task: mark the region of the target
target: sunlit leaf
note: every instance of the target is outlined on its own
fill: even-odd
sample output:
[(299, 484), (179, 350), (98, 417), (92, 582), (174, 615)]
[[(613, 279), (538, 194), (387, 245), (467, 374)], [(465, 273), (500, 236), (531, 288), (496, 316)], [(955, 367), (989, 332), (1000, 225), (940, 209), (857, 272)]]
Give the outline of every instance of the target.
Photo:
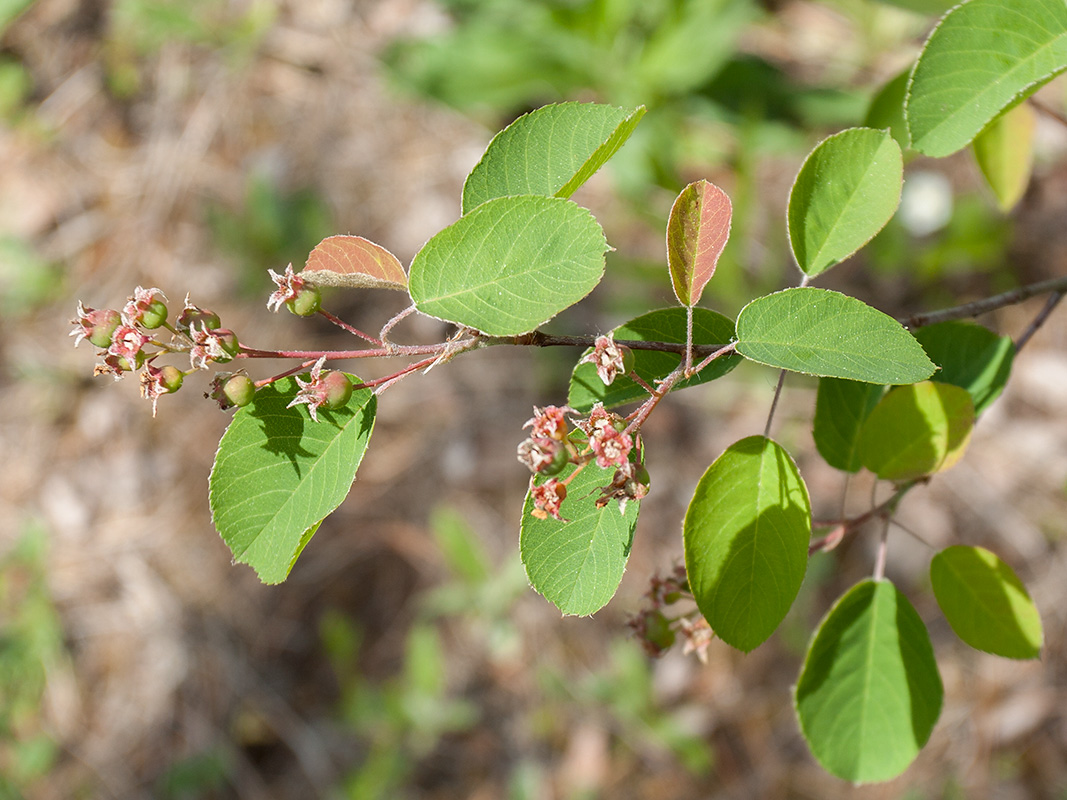
[(852, 128), (831, 136), (818, 145), (806, 159), (797, 176), (790, 194), (787, 218), (790, 242), (798, 265), (807, 276), (814, 277), (851, 255), (877, 234), (893, 215), (900, 201), (903, 179), (903, 162), (900, 148), (889, 132), (863, 128)]
[(587, 103), (563, 103), (541, 107), (519, 118), (496, 136), (465, 182), (462, 206), (464, 215), (490, 199), (514, 195), (535, 195), (568, 197), (606, 163), (630, 136), (645, 112), (645, 108), (625, 109), (607, 105)]
[(701, 180), (687, 186), (677, 197), (670, 213), (667, 228), (667, 248), (668, 264), (675, 294), (682, 305), (691, 306), (699, 302), (704, 287), (711, 278), (729, 236), (732, 213), (732, 202), (721, 188), (705, 180)]
[(798, 287), (758, 298), (747, 305), (737, 319), (737, 352), (753, 361), (797, 372), (883, 384), (905, 384), (922, 380), (933, 374), (934, 366), (916, 340), (894, 319), (856, 299), (836, 292), (810, 287)]
[(922, 477), (951, 467), (958, 461), (966, 447), (974, 424), (973, 404), (968, 391), (952, 385), (927, 381), (891, 390), (871, 412), (863, 426), (858, 443), (858, 454), (863, 465), (884, 480), (904, 481)]
[(946, 156), (969, 144), (1000, 112), (1028, 96), (1067, 67), (1067, 4), (1062, 0), (969, 0), (950, 11), (930, 35), (915, 66), (905, 105), (912, 148), (930, 156)]
[(586, 296), (600, 282), (604, 269), (604, 255), (608, 248), (601, 227), (588, 211), (567, 200), (529, 195), (497, 198), (483, 204), (431, 238), (413, 260), (409, 278), (409, 291), (419, 312), (493, 335), (506, 336), (529, 332)]
[(1030, 179), (1033, 160), (1033, 136), (1037, 117), (1030, 105), (1022, 103), (996, 118), (977, 135), (972, 144), (977, 162), (1001, 209), (1005, 211), (1011, 210), (1023, 196)]
[(983, 548), (958, 545), (944, 549), (932, 559), (930, 571), (932, 588), (943, 613), (957, 635), (971, 647), (1008, 658), (1030, 659), (1039, 657), (1043, 642), (1043, 632), (1039, 614), (1025, 587), (1010, 567), (993, 553)]
[(858, 584), (839, 599), (821, 623), (808, 650), (795, 691), (796, 709), (802, 732), (818, 762), (834, 776), (856, 783), (887, 781), (902, 773), (924, 746), (939, 716), (943, 697), (942, 685), (926, 627), (906, 598), (890, 582), (866, 580)]
[[(605, 386), (592, 363), (576, 364), (571, 377), (567, 404), (579, 411), (588, 411), (596, 401), (608, 408), (647, 398), (648, 391), (630, 378), (622, 375), (617, 376), (610, 386)], [(659, 341), (684, 345), (686, 338), (686, 310), (678, 307), (648, 312), (613, 330), (615, 340)], [(716, 312), (697, 307), (693, 309), (693, 343), (727, 345), (734, 337), (734, 325), (730, 319)], [(633, 370), (651, 387), (664, 378), (679, 365), (683, 356), (671, 353), (635, 349)], [(675, 385), (674, 390), (702, 384), (728, 374), (741, 360), (740, 356), (730, 354), (717, 359), (696, 375)]]
[(1001, 393), (1010, 375), (1015, 351), (1013, 340), (1007, 336), (999, 336), (984, 326), (965, 321), (948, 321), (919, 328), (914, 335), (930, 357), (940, 368), (936, 375), (936, 381), (965, 388), (971, 395), (976, 415), (981, 414)]
[(285, 378), (258, 390), (252, 404), (238, 410), (221, 440), (210, 478), (210, 501), (214, 522), (237, 562), (251, 565), (264, 583), (279, 583), (286, 578), (295, 560), (323, 518), (333, 511), (346, 497), (365, 452), (374, 424), (376, 401), (371, 389), (356, 390), (348, 404), (337, 410), (318, 409), (319, 422), (312, 421), (304, 404), (287, 409), (298, 388), (294, 378)]
[[(618, 501), (610, 500), (599, 509), (595, 503), (600, 488), (611, 484), (615, 472), (614, 468), (604, 469), (591, 462), (568, 485), (560, 511), (564, 520), (538, 519), (531, 514), (534, 509), (532, 494), (527, 493), (520, 530), (520, 552), (530, 584), (565, 615), (589, 615), (603, 607), (615, 593), (621, 580), (630, 552), (640, 503), (630, 501), (622, 513)], [(558, 478), (565, 479), (575, 470), (569, 466)]]
[(347, 235), (335, 235), (325, 239), (311, 251), (305, 267), (300, 275), (318, 285), (354, 288), (383, 288), (407, 291), (407, 277), (399, 260), (386, 249), (362, 237)]
[(806, 571), (811, 529), (810, 505), (806, 488), (789, 454), (775, 442), (759, 435), (741, 440), (727, 449), (701, 477), (684, 519), (683, 534), (687, 575), (698, 606), (717, 636), (730, 645), (747, 652), (758, 646), (774, 632), (794, 601)]
[(859, 436), (865, 421), (884, 393), (885, 386), (835, 378), (822, 378), (819, 382), (816, 400), (813, 428), (813, 436), (817, 449), (827, 463), (840, 470), (855, 473), (862, 467), (859, 455)]

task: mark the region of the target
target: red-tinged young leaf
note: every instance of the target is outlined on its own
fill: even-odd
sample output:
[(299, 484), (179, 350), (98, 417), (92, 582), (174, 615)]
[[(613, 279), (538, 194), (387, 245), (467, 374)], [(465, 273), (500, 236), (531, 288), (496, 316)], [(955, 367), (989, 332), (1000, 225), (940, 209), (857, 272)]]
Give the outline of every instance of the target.
[(689, 185), (680, 193), (672, 208), (667, 227), (667, 255), (674, 291), (681, 305), (692, 306), (699, 302), (703, 290), (714, 273), (719, 258), (729, 237), (732, 214), (732, 204), (726, 193), (719, 187), (705, 180), (700, 180)]
[(303, 270), (299, 274), (316, 285), (352, 288), (381, 288), (407, 291), (407, 277), (399, 260), (388, 250), (362, 237), (350, 235), (335, 235), (325, 239), (313, 249)]

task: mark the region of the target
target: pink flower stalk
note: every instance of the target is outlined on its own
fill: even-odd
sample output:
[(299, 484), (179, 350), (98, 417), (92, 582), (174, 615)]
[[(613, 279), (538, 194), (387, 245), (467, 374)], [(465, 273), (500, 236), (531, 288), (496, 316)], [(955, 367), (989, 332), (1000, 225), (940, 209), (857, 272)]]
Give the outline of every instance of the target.
[(137, 285), (133, 295), (128, 300), (122, 311), (122, 317), (124, 322), (129, 325), (136, 325), (141, 323), (145, 314), (156, 300), (156, 294), (165, 299), (163, 292), (157, 288), (146, 289)]
[(596, 338), (593, 351), (584, 356), (578, 363), (594, 363), (598, 375), (605, 385), (610, 385), (618, 374), (626, 372), (623, 351), (613, 342), (613, 335), (601, 335)]
[(131, 325), (122, 324), (115, 329), (111, 344), (107, 349), (108, 354), (118, 359), (125, 359), (129, 370), (137, 369), (144, 358), (143, 348), (149, 341), (149, 337)]
[(557, 479), (553, 478), (540, 485), (533, 485), (531, 478), (531, 493), (535, 507), (531, 514), (538, 519), (546, 519), (549, 515), (558, 520), (565, 521), (560, 515), (561, 505), (567, 494), (566, 485)]
[(287, 267), (284, 274), (280, 275), (268, 269), (270, 276), (279, 288), (270, 296), (267, 305), (269, 310), (276, 312), (288, 302), (294, 300), (307, 283), (304, 279), (295, 274), (291, 262)]

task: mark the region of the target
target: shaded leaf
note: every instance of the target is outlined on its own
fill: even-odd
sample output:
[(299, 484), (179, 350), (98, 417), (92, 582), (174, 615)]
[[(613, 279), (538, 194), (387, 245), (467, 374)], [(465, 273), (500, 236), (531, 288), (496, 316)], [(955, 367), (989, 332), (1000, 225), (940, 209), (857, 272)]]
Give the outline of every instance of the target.
[(863, 123), (864, 127), (876, 129), (888, 129), (899, 146), (906, 148), (909, 141), (904, 112), (904, 104), (911, 71), (910, 66), (883, 85), (872, 99)]
[(806, 568), (811, 531), (810, 503), (805, 485), (792, 459), (778, 443), (761, 436), (752, 436), (733, 444), (709, 467), (700, 480), (686, 514), (683, 529), (686, 570), (699, 609), (720, 639), (747, 653), (771, 636), (792, 605), (802, 582)]
[(930, 569), (932, 588), (944, 615), (960, 639), (976, 649), (1013, 659), (1030, 659), (1039, 657), (1043, 642), (1043, 632), (1039, 614), (1024, 586), (1012, 569), (993, 553), (983, 548), (958, 545), (944, 549), (933, 558)]
[(802, 165), (790, 193), (787, 217), (789, 237), (794, 256), (801, 270), (810, 277), (818, 275), (849, 256), (873, 238), (893, 215), (900, 201), (903, 179), (903, 162), (900, 148), (889, 132), (863, 128), (852, 128), (829, 137), (815, 148)]
[(1001, 393), (1009, 378), (1015, 352), (1014, 344), (1009, 336), (999, 336), (983, 326), (966, 321), (947, 321), (918, 329), (914, 334), (929, 356), (940, 368), (936, 376), (939, 383), (951, 384), (966, 389), (971, 395), (976, 415), (981, 414)]
[(692, 306), (698, 303), (704, 288), (712, 276), (730, 233), (732, 206), (730, 199), (721, 188), (704, 179), (690, 184), (680, 193), (672, 207), (667, 226), (667, 248), (668, 264), (675, 294), (682, 305)]
[(915, 339), (896, 321), (859, 300), (836, 292), (810, 287), (797, 287), (759, 298), (746, 305), (737, 319), (737, 352), (753, 361), (797, 372), (883, 384), (908, 384), (925, 379), (933, 373), (935, 367)]
[[(571, 377), (567, 404), (579, 411), (586, 412), (598, 401), (608, 408), (647, 398), (649, 393), (631, 378), (621, 375), (617, 376), (610, 386), (605, 386), (592, 363), (576, 364)], [(613, 335), (615, 340), (659, 341), (684, 344), (686, 339), (686, 310), (682, 308), (668, 308), (646, 313), (615, 329)], [(701, 308), (693, 308), (693, 344), (727, 344), (734, 339), (734, 325), (730, 319), (716, 312)], [(655, 381), (663, 379), (681, 363), (682, 355), (657, 351), (633, 350), (634, 370), (649, 386), (655, 386)], [(705, 383), (725, 375), (741, 361), (740, 355), (731, 354), (718, 358), (698, 374), (675, 385), (672, 391)]]
[(286, 579), (294, 561), (324, 518), (345, 500), (367, 447), (375, 419), (376, 401), (371, 389), (356, 390), (348, 404), (338, 410), (318, 409), (319, 422), (311, 421), (305, 404), (287, 408), (298, 388), (294, 378), (284, 378), (257, 391), (253, 403), (237, 411), (220, 442), (210, 477), (210, 503), (215, 525), (237, 562), (250, 564), (264, 583), (277, 583)]
[(858, 443), (859, 457), (864, 466), (884, 480), (903, 481), (919, 478), (952, 467), (958, 460), (967, 446), (975, 418), (972, 401), (966, 390), (947, 384), (926, 381), (921, 383), (898, 387), (886, 394), (870, 414), (863, 426)]
[(839, 599), (821, 623), (808, 650), (795, 691), (796, 709), (802, 732), (818, 762), (834, 776), (856, 783), (887, 781), (902, 773), (924, 746), (938, 718), (943, 700), (943, 688), (926, 628), (910, 603), (890, 582), (869, 580), (859, 583)]
[(362, 237), (347, 235), (335, 235), (325, 239), (312, 250), (305, 266), (300, 275), (318, 285), (352, 288), (383, 288), (407, 291), (407, 277), (399, 260), (388, 250)]
[(996, 118), (977, 135), (972, 144), (976, 159), (982, 173), (993, 192), (1001, 209), (1005, 211), (1011, 210), (1023, 196), (1031, 176), (1033, 160), (1033, 136), (1037, 117), (1030, 105), (1022, 103)]
[(1067, 67), (1067, 4), (1062, 0), (971, 0), (951, 10), (928, 37), (913, 72), (906, 102), (906, 115), (912, 148), (929, 156), (944, 157), (969, 144), (1000, 112), (1022, 100)]
[(862, 465), (859, 455), (859, 436), (865, 421), (885, 392), (885, 386), (835, 378), (822, 378), (819, 382), (816, 400), (813, 429), (813, 437), (819, 453), (829, 465), (841, 470), (853, 473), (858, 472)]
[(568, 197), (606, 163), (630, 136), (645, 112), (645, 108), (625, 109), (607, 105), (573, 102), (545, 106), (522, 116), (494, 137), (482, 158), (469, 175), (463, 189), (462, 213), (467, 214), (481, 204), (494, 198), (516, 195), (535, 195)]
[[(600, 468), (595, 462), (587, 465), (569, 484), (560, 512), (565, 521), (549, 518), (542, 520), (531, 516), (534, 508), (532, 495), (527, 492), (520, 529), (520, 553), (530, 584), (565, 615), (589, 615), (603, 607), (615, 593), (621, 580), (630, 552), (639, 509), (639, 502), (628, 502), (624, 513), (620, 511), (618, 501), (611, 500), (599, 509), (594, 503), (600, 489), (611, 483), (616, 470)], [(562, 480), (574, 472), (575, 467), (570, 466), (559, 476)]]
[(516, 335), (529, 332), (586, 296), (600, 282), (604, 269), (604, 255), (608, 248), (601, 227), (588, 211), (564, 199), (528, 195), (496, 198), (483, 204), (430, 239), (412, 261), (408, 289), (419, 312), (496, 336)]

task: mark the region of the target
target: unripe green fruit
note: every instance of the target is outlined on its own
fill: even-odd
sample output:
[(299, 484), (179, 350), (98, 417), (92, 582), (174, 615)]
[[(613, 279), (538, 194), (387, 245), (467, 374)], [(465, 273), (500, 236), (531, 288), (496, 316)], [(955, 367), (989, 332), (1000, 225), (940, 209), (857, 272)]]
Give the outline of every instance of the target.
[(114, 310), (106, 310), (101, 312), (94, 312), (98, 315), (95, 320), (91, 319), (94, 323), (91, 331), (87, 337), (90, 342), (95, 346), (102, 349), (107, 349), (112, 344), (113, 334), (121, 322), (120, 313)]
[(193, 306), (187, 306), (181, 313), (176, 321), (177, 329), (187, 332), (194, 326), (199, 329), (204, 327), (208, 330), (213, 330), (219, 328), (221, 324), (221, 320), (217, 314), (209, 310), (203, 309)]
[(644, 464), (638, 466), (634, 477), (637, 482), (646, 488), (650, 487), (650, 475)]
[(645, 625), (644, 639), (660, 653), (668, 649), (674, 644), (676, 636), (675, 631), (670, 627), (670, 623), (660, 611), (650, 611), (645, 613), (644, 621)]
[(135, 363), (131, 365), (130, 361), (124, 356), (120, 356), (118, 359), (118, 365), (122, 371), (134, 372), (140, 369), (145, 363), (147, 356), (143, 351), (137, 351), (135, 358)]
[(184, 378), (184, 373), (179, 369), (171, 365), (166, 365), (160, 371), (160, 384), (165, 388), (168, 393), (172, 393), (181, 388)]
[(564, 470), (570, 460), (570, 454), (565, 446), (561, 446), (557, 451), (554, 459), (552, 463), (540, 471), (542, 475), (553, 476), (558, 474)]
[(352, 397), (353, 391), (353, 384), (346, 374), (336, 371), (331, 371), (324, 374), (322, 379), (325, 390), (325, 400), (323, 404), (329, 409), (337, 409), (346, 405)]
[(627, 375), (634, 369), (635, 359), (632, 349), (624, 345), (617, 345), (618, 348), (622, 356), (623, 363), (622, 374)]
[(256, 388), (254, 383), (247, 375), (237, 374), (227, 380), (223, 387), (223, 394), (227, 401), (235, 406), (244, 407), (250, 404), (254, 398)]
[(232, 330), (226, 329), (217, 329), (212, 332), (217, 338), (221, 348), (227, 357), (218, 358), (214, 359), (219, 363), (225, 363), (231, 360), (240, 352), (240, 345), (237, 336)]
[(293, 299), (287, 301), (286, 305), (293, 314), (304, 317), (317, 313), (321, 307), (321, 293), (317, 287), (307, 284), (301, 288)]
[(159, 327), (166, 321), (168, 312), (167, 306), (156, 295), (153, 299), (148, 308), (142, 313), (140, 323), (145, 329), (155, 329)]

